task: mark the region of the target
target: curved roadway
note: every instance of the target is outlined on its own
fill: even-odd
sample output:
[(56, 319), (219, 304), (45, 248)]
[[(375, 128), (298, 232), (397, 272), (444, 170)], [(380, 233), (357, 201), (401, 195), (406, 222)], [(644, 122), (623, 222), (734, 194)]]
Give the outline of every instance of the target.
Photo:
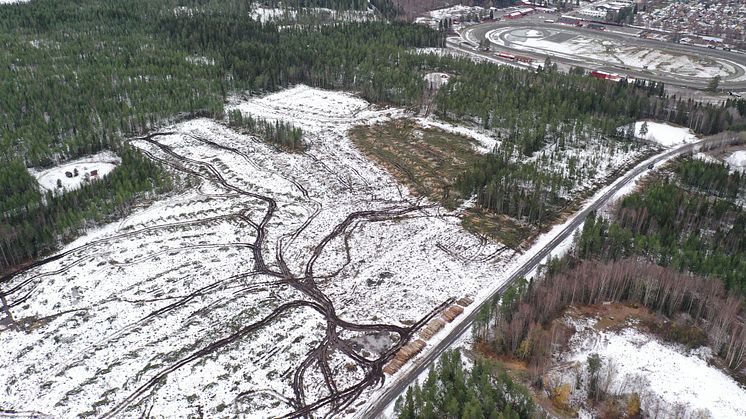
[(699, 149), (702, 145), (715, 146), (728, 142), (730, 140), (717, 138), (684, 145), (661, 153), (639, 164), (613, 183), (611, 187), (593, 202), (577, 213), (562, 231), (532, 256), (529, 260), (514, 271), (500, 287), (471, 310), (463, 318), (458, 318), (453, 322), (458, 322), (448, 335), (432, 348), (427, 350), (423, 357), (414, 361), (414, 367), (390, 377), (394, 382), (375, 399), (354, 416), (368, 418), (380, 417), (388, 406), (396, 400), (407, 388), (411, 384), (439, 358), (442, 353), (454, 344), (471, 325), (482, 307), (492, 301), (495, 296), (505, 291), (513, 282), (529, 273), (562, 242), (572, 235), (590, 213), (598, 209), (634, 178), (648, 169), (648, 166)]
[[(657, 50), (696, 56), (705, 56), (715, 61), (726, 60), (736, 64), (736, 73), (722, 78), (720, 88), (727, 90), (746, 90), (746, 75), (743, 70), (746, 66), (746, 54), (696, 46), (679, 44), (651, 39), (641, 38), (611, 30), (604, 31), (555, 23), (539, 22), (525, 19), (510, 21), (489, 22), (470, 26), (461, 32), (462, 38), (476, 44), (487, 38), (487, 34), (493, 30), (506, 28), (548, 30), (575, 34), (597, 39), (604, 39), (619, 43), (630, 44)], [(558, 55), (527, 50), (523, 48), (512, 47), (509, 42), (505, 45), (500, 45), (495, 48), (505, 51), (531, 56), (542, 61), (548, 56), (555, 62), (591, 69), (598, 69), (632, 76), (638, 78), (658, 81), (673, 85), (697, 88), (706, 88), (710, 79), (684, 76), (665, 72), (644, 70), (629, 66), (623, 69), (623, 64), (608, 62), (578, 55), (571, 58), (564, 54)]]

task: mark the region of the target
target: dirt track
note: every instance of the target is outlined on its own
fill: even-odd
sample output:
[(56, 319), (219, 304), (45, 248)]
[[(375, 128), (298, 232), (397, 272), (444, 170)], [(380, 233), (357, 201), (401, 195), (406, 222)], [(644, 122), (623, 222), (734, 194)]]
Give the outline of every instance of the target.
[[(448, 301), (408, 327), (385, 324), (357, 324), (340, 319), (331, 300), (318, 288), (314, 265), (326, 246), (336, 238), (348, 235), (359, 224), (403, 217), (422, 210), (423, 206), (393, 207), (380, 210), (352, 212), (310, 250), (304, 272), (293, 272), (287, 265), (282, 249), (284, 240), (292, 241), (309, 225), (309, 219), (297, 230), (282, 237), (277, 244), (275, 255), (266, 255), (268, 226), (277, 210), (277, 204), (272, 197), (255, 193), (229, 183), (214, 165), (179, 155), (170, 147), (159, 142), (158, 138), (173, 133), (159, 132), (137, 139), (160, 151), (159, 155), (143, 149), (149, 157), (186, 175), (216, 184), (249, 200), (259, 200), (264, 203), (265, 211), (259, 222), (253, 221), (245, 210), (234, 214), (197, 221), (169, 223), (128, 232), (115, 236), (122, 238), (160, 229), (177, 228), (226, 218), (242, 222), (255, 231), (255, 240), (250, 243), (232, 243), (237, 247), (251, 252), (254, 265), (252, 270), (229, 278), (221, 279), (186, 295), (167, 297), (174, 299), (173, 303), (152, 312), (130, 327), (131, 330), (155, 317), (162, 316), (215, 289), (220, 285), (244, 277), (262, 275), (275, 279), (254, 286), (270, 286), (289, 285), (307, 298), (285, 302), (259, 321), (245, 325), (234, 333), (206, 344), (200, 349), (172, 363), (144, 382), (113, 408), (106, 412), (102, 417), (115, 417), (147, 395), (160, 381), (181, 367), (221, 350), (263, 328), (270, 327), (273, 321), (295, 309), (305, 307), (320, 313), (326, 321), (325, 335), (318, 345), (310, 351), (297, 369), (290, 374), (295, 397), (286, 401), (294, 409), (287, 417), (310, 416), (323, 406), (328, 416), (343, 411), (366, 389), (382, 383), (384, 379), (382, 368), (417, 331), (451, 301)], [(31, 283), (43, 276), (58, 275), (82, 261), (74, 256), (82, 250), (104, 245), (115, 237), (107, 237), (41, 260), (1, 279), (0, 284), (8, 284), (16, 277), (64, 257), (69, 257), (71, 262), (61, 269), (34, 276), (30, 276), (2, 293), (3, 298), (8, 299), (8, 310), (25, 302), (31, 293), (44, 292)], [(399, 339), (377, 359), (367, 359), (352, 349), (349, 342), (339, 336), (346, 331), (359, 332), (385, 332), (395, 334)], [(329, 355), (336, 351), (341, 352), (365, 372), (363, 379), (353, 385), (341, 388), (337, 383), (329, 363)], [(307, 372), (312, 368), (318, 368), (322, 373), (329, 395), (317, 400), (307, 400), (305, 392)], [(251, 162), (248, 156), (235, 149), (217, 144), (207, 139), (192, 137), (206, 145), (236, 154)], [(305, 197), (308, 192), (295, 181), (296, 186)], [(350, 262), (348, 249), (346, 265)]]

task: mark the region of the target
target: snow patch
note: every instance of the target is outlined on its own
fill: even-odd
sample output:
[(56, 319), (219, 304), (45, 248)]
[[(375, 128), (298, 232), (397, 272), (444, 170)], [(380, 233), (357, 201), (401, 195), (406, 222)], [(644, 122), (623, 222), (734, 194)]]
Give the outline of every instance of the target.
[(445, 73), (433, 72), (435, 73), (429, 73), (424, 76), (424, 78), (428, 83), (429, 87), (432, 89), (438, 89), (449, 82), (450, 76)]
[(433, 20), (437, 21), (441, 20), (445, 18), (450, 18), (466, 16), (470, 14), (478, 15), (486, 10), (482, 7), (476, 6), (465, 6), (461, 4), (445, 8), (434, 10), (427, 13)]
[(698, 152), (693, 155), (692, 158), (698, 160), (705, 161), (703, 162), (710, 163), (721, 164), (722, 162), (718, 159), (709, 154), (702, 152)]
[(746, 417), (746, 389), (738, 385), (732, 378), (708, 364), (709, 351), (705, 348), (688, 352), (684, 346), (662, 343), (654, 336), (641, 332), (634, 328), (626, 328), (618, 333), (604, 331), (600, 332), (580, 325), (579, 332), (570, 340), (571, 350), (565, 357), (566, 361), (585, 364), (589, 355), (593, 353), (599, 354), (606, 366), (610, 361), (617, 371), (612, 383), (612, 391), (619, 393), (639, 392), (644, 410), (651, 412), (659, 408), (664, 412), (671, 413), (679, 404), (684, 404), (690, 413), (696, 410), (709, 410), (714, 418), (725, 418)]
[(280, 19), (294, 19), (297, 15), (297, 10), (291, 9), (274, 8), (258, 7), (253, 7), (250, 16), (255, 20), (261, 22), (267, 22)]
[(464, 136), (475, 140), (479, 144), (474, 150), (481, 153), (489, 153), (500, 143), (495, 137), (494, 133), (476, 128), (472, 128), (460, 125), (456, 125), (438, 120), (431, 116), (416, 118), (419, 125), (425, 128), (436, 128), (450, 133)]
[[(603, 37), (591, 38), (586, 36), (554, 30), (537, 30), (524, 27), (507, 27), (490, 31), (485, 35), (491, 42), (504, 47), (507, 43), (511, 47), (531, 52), (547, 54), (573, 59), (579, 56), (598, 63), (629, 67), (644, 71), (658, 71), (686, 77), (709, 79), (715, 76), (726, 78), (736, 75), (744, 67), (736, 62), (724, 59), (714, 60), (706, 56), (680, 53), (674, 51), (653, 49), (621, 44), (615, 40)], [(563, 39), (558, 41), (555, 35), (561, 35)]]
[(186, 61), (193, 64), (204, 65), (213, 65), (215, 64), (215, 60), (211, 58), (203, 56), (186, 56)]
[(732, 169), (737, 170), (742, 172), (746, 172), (746, 150), (739, 150), (734, 152), (724, 160)]
[[(636, 137), (655, 142), (667, 147), (698, 141), (698, 137), (688, 128), (684, 127), (678, 127), (664, 123), (649, 121), (637, 121), (634, 125), (634, 133)], [(647, 132), (645, 136), (640, 135), (642, 126), (647, 122)]]
[[(30, 174), (35, 177), (42, 191), (52, 191), (56, 193), (62, 193), (80, 188), (87, 180), (91, 181), (102, 178), (115, 169), (121, 162), (120, 158), (110, 151), (104, 151), (97, 154), (67, 162), (61, 165), (46, 169), (29, 169)], [(62, 188), (58, 188), (58, 179), (61, 183)], [(76, 169), (79, 175), (74, 175)], [(72, 173), (72, 177), (67, 176)]]

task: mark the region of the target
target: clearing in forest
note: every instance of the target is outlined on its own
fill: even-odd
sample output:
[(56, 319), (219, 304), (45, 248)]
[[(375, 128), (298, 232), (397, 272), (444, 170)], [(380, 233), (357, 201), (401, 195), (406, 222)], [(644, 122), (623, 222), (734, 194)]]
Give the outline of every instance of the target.
[(422, 126), (412, 119), (397, 119), (379, 124), (358, 126), (349, 131), (354, 143), (368, 156), (382, 165), (400, 181), (410, 187), (416, 194), (441, 203), (447, 208), (454, 209), (465, 199), (454, 187), (455, 179), (479, 158), (479, 154), (474, 150), (480, 144), (472, 138), (435, 128)]
[(2, 285), (13, 321), (0, 327), (0, 410), (35, 411), (37, 415), (111, 417), (188, 415), (274, 417), (349, 413), (383, 382), (382, 366), (448, 303), (467, 295), (477, 296), (498, 285), (513, 252), (463, 231), (458, 218), (440, 205), (414, 195), (355, 148), (347, 133), (354, 125), (379, 123), (406, 115), (402, 110), (376, 107), (353, 95), (298, 86), (278, 93), (230, 103), (227, 108), (270, 120), (279, 118), (302, 129), (308, 147), (303, 153), (284, 153), (257, 138), (237, 133), (221, 121), (199, 119), (180, 123), (131, 142), (189, 185), (116, 222), (91, 231), (49, 258), (10, 277)]

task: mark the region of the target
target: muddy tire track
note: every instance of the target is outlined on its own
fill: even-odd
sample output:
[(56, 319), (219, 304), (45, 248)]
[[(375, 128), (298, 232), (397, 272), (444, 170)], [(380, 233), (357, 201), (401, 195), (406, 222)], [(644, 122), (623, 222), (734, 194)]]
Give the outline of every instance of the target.
[[(307, 256), (302, 272), (293, 272), (285, 261), (284, 248), (303, 232), (321, 210), (321, 204), (310, 197), (308, 191), (294, 179), (290, 180), (299, 190), (304, 199), (316, 208), (298, 229), (277, 239), (272, 266), (268, 264), (268, 227), (279, 207), (272, 197), (230, 183), (212, 163), (187, 157), (178, 153), (170, 146), (158, 141), (158, 137), (172, 135), (174, 132), (158, 132), (132, 140), (147, 143), (148, 149), (140, 149), (146, 156), (185, 175), (209, 182), (246, 199), (246, 208), (234, 214), (153, 226), (100, 239), (36, 262), (21, 270), (0, 279), (0, 285), (11, 282), (17, 276), (61, 259), (98, 246), (105, 246), (112, 241), (166, 228), (177, 228), (223, 220), (237, 222), (251, 230), (254, 240), (250, 243), (230, 243), (230, 245), (249, 252), (253, 260), (253, 267), (251, 271), (218, 280), (186, 294), (168, 297), (174, 301), (153, 311), (74, 355), (70, 361), (74, 363), (93, 351), (119, 339), (139, 327), (155, 319), (164, 317), (198, 298), (205, 296), (249, 276), (264, 276), (272, 280), (244, 286), (235, 293), (233, 298), (243, 298), (243, 294), (262, 287), (269, 288), (288, 287), (298, 292), (303, 298), (283, 303), (259, 321), (244, 325), (237, 331), (206, 344), (201, 348), (159, 370), (102, 415), (106, 418), (115, 417), (139, 402), (144, 404), (170, 374), (187, 365), (205, 357), (216, 356), (228, 346), (242, 341), (253, 334), (271, 326), (274, 321), (293, 310), (310, 309), (320, 314), (326, 326), (318, 344), (310, 350), (294, 370), (288, 372), (294, 396), (283, 401), (293, 410), (286, 417), (312, 417), (321, 409), (326, 409), (326, 415), (334, 415), (349, 407), (365, 390), (384, 382), (383, 366), (414, 336), (417, 331), (449, 304), (451, 300), (445, 302), (410, 326), (379, 323), (368, 324), (351, 322), (340, 318), (332, 301), (318, 286), (318, 280), (332, 280), (350, 261), (350, 235), (360, 223), (385, 221), (410, 216), (432, 206), (412, 204), (353, 212), (349, 214), (315, 245)], [(351, 333), (387, 333), (396, 335), (396, 341), (376, 359), (368, 359), (357, 353), (342, 335)], [(346, 257), (344, 266), (331, 275), (317, 277), (314, 272), (315, 264), (329, 244), (339, 237), (344, 240)], [(334, 370), (330, 364), (335, 354), (341, 354), (363, 372), (363, 379), (342, 389), (335, 378)], [(311, 369), (320, 371), (328, 395), (307, 401), (306, 387)], [(247, 154), (239, 150), (196, 136), (189, 137), (216, 149), (237, 154), (256, 167)], [(31, 276), (1, 295), (15, 294), (33, 279), (62, 272), (58, 270)], [(249, 213), (258, 200), (263, 204), (263, 214), (258, 222), (251, 219)], [(351, 189), (351, 182), (346, 182), (337, 175), (342, 184)], [(311, 156), (315, 161), (328, 169), (324, 163)]]

